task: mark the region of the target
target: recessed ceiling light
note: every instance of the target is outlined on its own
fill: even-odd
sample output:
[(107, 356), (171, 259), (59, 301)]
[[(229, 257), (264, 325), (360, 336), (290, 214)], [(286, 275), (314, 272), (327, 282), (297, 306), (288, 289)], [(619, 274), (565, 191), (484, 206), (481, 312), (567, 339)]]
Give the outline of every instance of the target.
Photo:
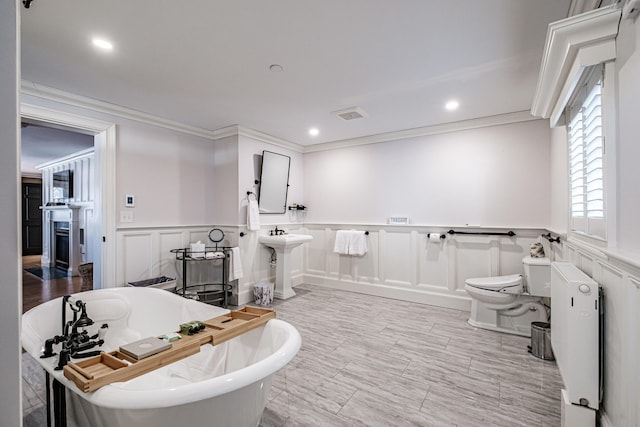
[(445, 105), (446, 110), (451, 111), (452, 111), (456, 110), (459, 106), (459, 102), (455, 100), (449, 100)]
[(279, 72), (283, 71), (283, 67), (281, 65), (277, 64), (272, 64), (271, 66), (270, 64), (269, 70), (273, 72)]
[(309, 129), (309, 135), (314, 136), (314, 137), (319, 135), (319, 129), (317, 128), (313, 128)]
[(93, 38), (92, 41), (93, 45), (101, 49), (105, 50), (109, 50), (109, 51), (113, 49), (113, 44), (110, 42), (104, 39), (98, 38)]

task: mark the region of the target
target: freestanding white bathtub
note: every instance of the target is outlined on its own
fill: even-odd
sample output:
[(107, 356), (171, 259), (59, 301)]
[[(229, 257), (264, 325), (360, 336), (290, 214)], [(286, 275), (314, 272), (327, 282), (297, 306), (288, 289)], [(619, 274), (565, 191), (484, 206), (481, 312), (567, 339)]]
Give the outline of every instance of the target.
[[(199, 353), (126, 382), (112, 383), (93, 392), (83, 393), (59, 371), (54, 370), (58, 362), (58, 355), (41, 360), (45, 340), (61, 334), (62, 299), (58, 298), (36, 307), (23, 315), (21, 340), (25, 350), (40, 362), (44, 369), (67, 388), (66, 396), (67, 420), (69, 426), (137, 427), (256, 426), (266, 405), (273, 374), (286, 365), (298, 352), (301, 342), (300, 335), (294, 327), (283, 321), (273, 318), (265, 325), (216, 346), (204, 345)], [(105, 322), (109, 326), (101, 349), (107, 352), (139, 339), (176, 331), (181, 323), (193, 320), (205, 320), (228, 313), (228, 310), (187, 299), (163, 290), (138, 288), (114, 288), (81, 293), (72, 296), (85, 302), (88, 315), (96, 323), (87, 329), (93, 334)]]

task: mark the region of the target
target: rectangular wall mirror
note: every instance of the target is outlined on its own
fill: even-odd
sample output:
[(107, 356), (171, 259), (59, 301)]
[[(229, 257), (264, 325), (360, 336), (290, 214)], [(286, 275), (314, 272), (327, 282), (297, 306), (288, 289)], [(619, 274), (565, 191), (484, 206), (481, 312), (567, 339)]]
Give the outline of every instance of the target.
[(290, 163), (290, 157), (280, 154), (271, 152), (264, 150), (262, 156), (262, 161), (259, 198), (259, 207), (260, 213), (269, 214), (281, 214), (286, 212), (286, 209)]

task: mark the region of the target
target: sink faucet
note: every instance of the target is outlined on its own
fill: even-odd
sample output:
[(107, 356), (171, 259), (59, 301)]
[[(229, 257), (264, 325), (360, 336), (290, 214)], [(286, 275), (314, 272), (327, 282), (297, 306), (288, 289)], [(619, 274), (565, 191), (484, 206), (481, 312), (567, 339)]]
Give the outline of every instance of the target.
[(276, 226), (275, 229), (270, 231), (270, 235), (276, 235), (276, 236), (280, 235), (284, 235), (284, 230), (282, 229), (278, 229), (278, 226)]

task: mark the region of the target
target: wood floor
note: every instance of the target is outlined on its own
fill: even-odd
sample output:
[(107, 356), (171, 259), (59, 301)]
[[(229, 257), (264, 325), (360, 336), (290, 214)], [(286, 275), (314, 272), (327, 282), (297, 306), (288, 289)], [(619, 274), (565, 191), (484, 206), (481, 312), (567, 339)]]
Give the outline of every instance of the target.
[[(555, 363), (538, 359), (527, 352), (528, 338), (472, 328), (466, 321), (469, 313), (460, 311), (305, 285), (294, 288), (298, 296), (274, 303), (278, 318), (295, 325), (302, 337), (302, 348), (296, 357), (275, 376), (268, 403), (260, 423), (260, 427), (327, 426), (505, 426), (560, 426), (560, 391), (562, 383)], [(25, 426), (42, 426), (45, 415), (42, 370), (32, 357), (25, 354), (23, 358), (24, 410)]]
[[(81, 285), (81, 279), (79, 276), (50, 280), (44, 280), (34, 275), (23, 270), (23, 313), (36, 306), (42, 303), (64, 295), (79, 292)], [(23, 269), (33, 267), (41, 267), (41, 256), (37, 255), (25, 256), (22, 259), (23, 265)]]

